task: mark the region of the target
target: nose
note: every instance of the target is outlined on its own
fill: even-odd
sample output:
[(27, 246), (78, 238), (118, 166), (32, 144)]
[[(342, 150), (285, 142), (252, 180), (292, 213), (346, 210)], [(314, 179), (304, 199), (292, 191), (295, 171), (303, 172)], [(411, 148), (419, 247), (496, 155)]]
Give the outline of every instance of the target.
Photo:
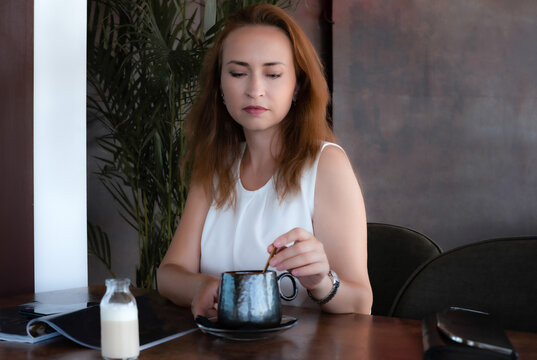
[(261, 96), (264, 96), (264, 88), (263, 83), (262, 76), (255, 74), (254, 76), (254, 74), (250, 77), (246, 93), (247, 96), (251, 98), (257, 98)]

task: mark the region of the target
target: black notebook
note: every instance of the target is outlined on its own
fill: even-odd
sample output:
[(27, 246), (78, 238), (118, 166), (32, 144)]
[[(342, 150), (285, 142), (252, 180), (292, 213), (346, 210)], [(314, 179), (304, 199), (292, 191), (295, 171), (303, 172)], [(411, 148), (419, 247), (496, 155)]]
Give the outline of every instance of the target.
[(467, 360), (513, 360), (519, 358), (503, 329), (491, 314), (473, 310), (453, 307), (440, 312), (432, 314), (423, 320), (422, 329), (425, 360)]
[[(100, 349), (100, 309), (97, 303), (88, 303), (68, 305), (40, 304), (33, 302), (5, 309), (0, 309), (0, 340), (34, 343), (58, 336), (63, 336), (83, 346), (94, 349)], [(136, 297), (138, 309), (140, 344), (140, 350), (142, 350), (189, 333), (198, 329), (193, 319), (190, 309), (179, 307), (164, 299), (154, 292)]]

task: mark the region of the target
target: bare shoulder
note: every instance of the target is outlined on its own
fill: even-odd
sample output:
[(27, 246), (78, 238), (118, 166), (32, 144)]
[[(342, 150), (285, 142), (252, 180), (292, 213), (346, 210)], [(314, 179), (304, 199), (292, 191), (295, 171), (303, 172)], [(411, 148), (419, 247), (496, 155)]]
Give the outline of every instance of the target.
[(332, 161), (341, 161), (348, 162), (348, 158), (345, 152), (340, 146), (332, 145), (326, 145), (322, 151), (320, 157), (320, 163), (324, 162), (325, 163)]
[(188, 227), (190, 231), (195, 229), (196, 232), (200, 232), (207, 214), (210, 207), (210, 200), (204, 188), (196, 184), (194, 184), (190, 187), (185, 206), (179, 226), (183, 226)]
[(317, 172), (317, 182), (322, 186), (323, 184), (332, 185), (343, 182), (357, 183), (356, 176), (353, 168), (347, 155), (340, 147), (328, 145), (323, 150), (320, 156)]
[(187, 200), (188, 202), (188, 199), (202, 207), (206, 207), (210, 204), (209, 197), (204, 188), (204, 187), (199, 184), (195, 183), (192, 183), (189, 189)]
[[(317, 176), (315, 188), (315, 202), (314, 221), (320, 222), (331, 221), (330, 227), (332, 232), (334, 224), (340, 224), (350, 215), (365, 219), (365, 212), (362, 192), (352, 165), (346, 154), (341, 148), (334, 146), (326, 146), (321, 154), (317, 171)], [(356, 218), (349, 218), (348, 222), (356, 222)]]

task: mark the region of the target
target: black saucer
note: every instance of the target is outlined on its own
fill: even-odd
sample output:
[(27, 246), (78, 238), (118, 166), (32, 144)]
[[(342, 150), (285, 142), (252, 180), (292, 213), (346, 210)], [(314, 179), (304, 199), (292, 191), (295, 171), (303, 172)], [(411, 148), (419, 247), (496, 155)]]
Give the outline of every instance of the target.
[(198, 327), (208, 333), (213, 335), (232, 340), (237, 340), (244, 341), (264, 339), (277, 334), (277, 333), (288, 329), (296, 325), (298, 321), (296, 318), (285, 315), (283, 315), (279, 325), (271, 328), (253, 328), (253, 327), (234, 329), (227, 329), (218, 324), (216, 317), (208, 318), (201, 316), (196, 317), (195, 321)]

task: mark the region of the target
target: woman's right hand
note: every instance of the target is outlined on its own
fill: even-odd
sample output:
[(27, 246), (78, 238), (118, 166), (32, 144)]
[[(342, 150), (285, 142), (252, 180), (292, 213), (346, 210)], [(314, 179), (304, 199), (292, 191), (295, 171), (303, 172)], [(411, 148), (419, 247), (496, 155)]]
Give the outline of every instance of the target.
[(199, 315), (207, 317), (213, 317), (217, 315), (218, 294), (219, 288), (219, 279), (213, 276), (207, 275), (200, 283), (198, 287), (192, 300), (191, 308), (194, 318), (195, 318)]

